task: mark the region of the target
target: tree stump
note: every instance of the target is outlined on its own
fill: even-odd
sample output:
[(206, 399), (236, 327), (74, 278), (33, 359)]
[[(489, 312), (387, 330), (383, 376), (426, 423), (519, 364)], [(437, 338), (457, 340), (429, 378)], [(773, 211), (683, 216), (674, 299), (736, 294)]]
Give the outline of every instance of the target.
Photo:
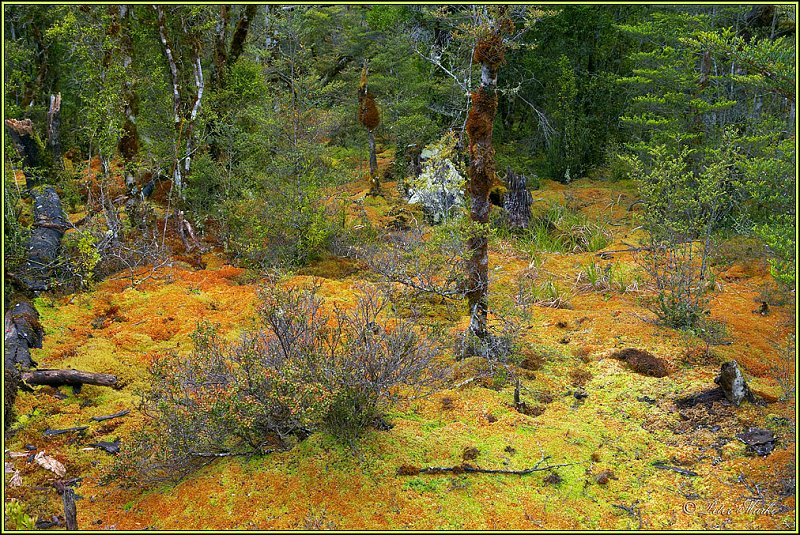
[(6, 119), (5, 123), (9, 134), (12, 141), (18, 154), (22, 160), (22, 166), (26, 181), (26, 188), (29, 190), (36, 185), (40, 177), (40, 169), (44, 167), (44, 157), (41, 143), (35, 134), (33, 128), (33, 122), (29, 119), (20, 120), (10, 119)]
[(738, 407), (743, 400), (754, 402), (755, 398), (748, 386), (738, 366), (737, 362), (735, 360), (723, 363), (719, 376), (713, 381), (721, 387), (727, 400)]
[(531, 213), (532, 196), (527, 187), (527, 178), (523, 175), (517, 175), (508, 167), (506, 178), (508, 190), (505, 196), (504, 204), (510, 228), (527, 229), (530, 221)]

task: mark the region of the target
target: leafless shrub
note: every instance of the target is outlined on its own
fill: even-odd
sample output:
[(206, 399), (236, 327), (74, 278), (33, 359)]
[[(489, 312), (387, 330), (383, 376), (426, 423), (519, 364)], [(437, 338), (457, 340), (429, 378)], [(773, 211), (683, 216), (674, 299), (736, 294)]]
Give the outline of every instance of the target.
[(432, 294), (452, 299), (463, 299), (467, 291), (467, 271), (465, 261), (468, 255), (467, 241), (457, 223), (448, 223), (427, 231), (419, 227), (408, 230), (387, 232), (373, 244), (354, 250), (355, 256), (365, 261), (371, 269), (389, 281), (400, 283), (416, 292)]
[(317, 287), (285, 289), (267, 286), (260, 291), (259, 327), (231, 346), (223, 342), (214, 325), (201, 324), (193, 335), (194, 349), (188, 357), (172, 353), (154, 358), (150, 371), (151, 389), (142, 396), (142, 408), (150, 421), (145, 432), (140, 433), (127, 451), (121, 453), (114, 469), (114, 476), (148, 482), (179, 478), (218, 456), (261, 454), (289, 447), (293, 436), (301, 439), (320, 427), (354, 447), (355, 441), (393, 402), (405, 397), (421, 395), (434, 390), (445, 370), (434, 361), (439, 349), (409, 323), (393, 318), (385, 292), (363, 286), (353, 311), (334, 306), (332, 311), (327, 310), (322, 299), (316, 295)]

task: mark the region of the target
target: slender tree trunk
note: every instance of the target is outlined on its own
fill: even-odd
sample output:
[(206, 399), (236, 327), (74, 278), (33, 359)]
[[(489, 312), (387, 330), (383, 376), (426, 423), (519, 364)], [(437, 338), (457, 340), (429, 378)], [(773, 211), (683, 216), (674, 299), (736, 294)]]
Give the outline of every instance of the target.
[[(471, 200), (470, 219), (473, 223), (484, 225), (488, 223), (490, 207), (489, 194), (495, 171), (494, 150), (492, 146), (493, 124), (497, 109), (497, 68), (502, 61), (504, 50), (499, 32), (495, 31), (478, 42), (475, 54), (481, 65), (481, 84), (477, 91), (472, 92), (472, 103), (466, 127), (470, 142), (469, 148), (470, 152), (469, 180), (467, 188)], [(485, 228), (473, 229), (467, 248), (472, 252), (467, 262), (468, 282), (467, 296), (471, 318), (469, 328), (470, 333), (483, 341), (488, 335), (487, 323), (488, 309), (488, 238)]]
[(374, 135), (372, 130), (368, 130), (369, 154), (369, 159), (371, 183), (371, 192), (375, 194), (380, 193), (381, 186), (377, 171), (377, 166), (376, 149)]
[(244, 50), (244, 46), (251, 21), (256, 17), (258, 4), (247, 4), (244, 9), (244, 12), (240, 18), (234, 31), (231, 44), (230, 51), (228, 55), (227, 62), (231, 65), (235, 63)]
[(374, 134), (374, 129), (380, 124), (380, 115), (373, 96), (368, 90), (367, 80), (368, 72), (367, 62), (365, 61), (362, 71), (358, 94), (359, 105), (358, 114), (359, 122), (368, 130), (370, 177), (371, 188), (370, 189), (370, 195), (381, 195), (380, 182), (377, 172), (377, 164)]
[(159, 35), (170, 70), (172, 85), (173, 117), (175, 133), (174, 148), (174, 159), (172, 173), (174, 186), (181, 197), (183, 187), (180, 160), (181, 130), (182, 130), (180, 85), (177, 66), (173, 53), (172, 47), (167, 37), (166, 30), (166, 20), (162, 5), (155, 6), (158, 17), (158, 21)]
[[(125, 177), (127, 186), (130, 190), (135, 184), (133, 173), (127, 168), (132, 160), (137, 156), (139, 149), (139, 139), (136, 118), (138, 114), (138, 97), (133, 82), (133, 77), (126, 76), (122, 89), (122, 93), (125, 106), (124, 111), (125, 120), (122, 129), (122, 134), (118, 143), (118, 150), (126, 165)], [(114, 16), (119, 18), (121, 31), (120, 36), (120, 46), (122, 54), (122, 64), (125, 69), (129, 69), (133, 61), (133, 46), (130, 28), (130, 7), (126, 5), (118, 5)]]
[(47, 145), (52, 157), (54, 167), (59, 170), (63, 170), (64, 166), (62, 158), (62, 151), (60, 135), (60, 128), (61, 98), (61, 94), (50, 95), (50, 104), (47, 116)]

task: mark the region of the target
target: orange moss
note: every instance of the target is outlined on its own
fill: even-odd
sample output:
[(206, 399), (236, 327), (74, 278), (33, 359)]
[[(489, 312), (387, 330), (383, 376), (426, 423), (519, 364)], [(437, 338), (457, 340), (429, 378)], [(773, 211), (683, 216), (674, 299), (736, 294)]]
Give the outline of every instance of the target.
[(474, 50), (473, 57), (474, 62), (480, 64), (487, 64), (490, 68), (495, 69), (505, 62), (505, 46), (502, 38), (498, 32), (492, 32), (479, 40)]
[(471, 146), (482, 140), (490, 139), (492, 134), (493, 122), (496, 113), (497, 103), (497, 98), (495, 94), (481, 88), (471, 94), (472, 105), (469, 112), (466, 128), (471, 144)]
[(380, 123), (380, 115), (373, 95), (368, 91), (365, 93), (359, 92), (359, 97), (358, 120), (363, 125), (369, 130), (375, 129)]

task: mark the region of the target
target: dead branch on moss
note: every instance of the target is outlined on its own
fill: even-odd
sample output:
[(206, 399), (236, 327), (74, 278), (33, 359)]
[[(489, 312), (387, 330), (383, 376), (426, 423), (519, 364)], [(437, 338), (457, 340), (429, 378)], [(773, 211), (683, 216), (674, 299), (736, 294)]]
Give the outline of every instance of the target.
[(100, 386), (117, 387), (117, 379), (115, 375), (109, 374), (89, 372), (69, 369), (42, 369), (33, 371), (21, 373), (21, 378), (24, 382), (30, 385), (71, 386), (80, 388), (83, 384), (87, 384)]
[(81, 433), (85, 432), (88, 428), (88, 426), (80, 426), (78, 427), (67, 428), (61, 429), (48, 429), (44, 431), (43, 435), (48, 437), (53, 436), (58, 436), (72, 432), (76, 432)]
[(581, 463), (564, 463), (553, 465), (547, 464), (543, 466), (540, 465), (552, 457), (542, 454), (542, 458), (532, 467), (525, 469), (519, 470), (497, 469), (483, 468), (465, 463), (459, 465), (448, 467), (428, 467), (419, 469), (408, 465), (404, 465), (397, 469), (397, 475), (437, 474), (446, 473), (460, 474), (465, 473), (481, 473), (494, 474), (517, 475), (527, 475), (536, 472), (549, 471), (558, 468), (576, 465)]
[(655, 462), (652, 466), (659, 469), (668, 470), (673, 471), (682, 475), (689, 476), (698, 476), (699, 474), (693, 471), (667, 465), (656, 463)]
[(113, 414), (107, 415), (95, 416), (91, 418), (94, 422), (95, 421), (99, 422), (116, 418), (124, 416), (130, 413), (130, 409), (127, 409)]

